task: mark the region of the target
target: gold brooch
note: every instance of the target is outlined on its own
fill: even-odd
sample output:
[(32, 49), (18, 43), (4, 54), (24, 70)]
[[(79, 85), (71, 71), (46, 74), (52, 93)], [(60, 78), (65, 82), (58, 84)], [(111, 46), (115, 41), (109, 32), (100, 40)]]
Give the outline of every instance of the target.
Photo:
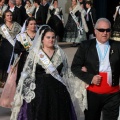
[(3, 30), (4, 31), (6, 31), (5, 27)]
[(43, 58), (45, 56), (42, 54), (40, 54), (40, 58)]

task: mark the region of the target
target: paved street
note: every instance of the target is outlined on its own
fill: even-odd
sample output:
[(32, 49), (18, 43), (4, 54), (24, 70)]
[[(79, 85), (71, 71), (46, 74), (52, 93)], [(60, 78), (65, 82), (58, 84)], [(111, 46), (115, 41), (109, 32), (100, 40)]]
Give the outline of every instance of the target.
[[(59, 43), (63, 50), (64, 50), (68, 57), (69, 67), (71, 65), (73, 57), (77, 49), (77, 47), (70, 47), (70, 45), (71, 44), (62, 42), (60, 43)], [(10, 118), (10, 112), (11, 114), (10, 109), (7, 109), (0, 107), (0, 120), (9, 120)], [(83, 120), (84, 117), (82, 113), (81, 114), (81, 119), (79, 120)], [(3, 89), (0, 89), (0, 93), (1, 91)]]
[(10, 118), (10, 112), (11, 114), (10, 109), (8, 109), (0, 107), (0, 120), (9, 120)]

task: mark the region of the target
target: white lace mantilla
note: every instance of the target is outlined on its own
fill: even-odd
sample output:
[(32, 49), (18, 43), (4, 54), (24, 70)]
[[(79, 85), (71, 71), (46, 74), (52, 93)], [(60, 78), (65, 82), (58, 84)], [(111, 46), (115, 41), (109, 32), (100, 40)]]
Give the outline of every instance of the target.
[[(44, 65), (42, 65), (39, 59), (39, 54), (33, 51), (30, 51), (28, 56), (27, 61), (25, 64), (23, 71), (21, 74), (21, 76), (18, 85), (14, 99), (13, 105), (11, 119), (9, 120), (17, 120), (17, 117), (23, 102), (23, 98), (27, 103), (30, 103), (33, 98), (34, 100), (35, 96), (35, 92), (34, 91), (36, 87), (35, 80), (35, 75), (36, 65), (37, 63), (41, 65), (44, 69)], [(81, 80), (76, 77), (74, 77), (72, 73), (68, 67), (67, 60), (65, 53), (59, 48), (58, 48), (52, 59), (52, 62), (55, 67), (59, 66), (63, 61), (64, 68), (63, 66), (62, 73), (64, 82), (66, 85), (67, 89), (70, 94), (72, 101), (76, 111), (78, 119), (79, 119), (79, 117), (80, 113), (77, 113), (78, 109), (80, 109), (81, 108), (83, 112), (86, 108), (87, 110), (87, 98), (86, 94), (85, 83), (81, 81)], [(47, 71), (46, 72), (47, 74)]]

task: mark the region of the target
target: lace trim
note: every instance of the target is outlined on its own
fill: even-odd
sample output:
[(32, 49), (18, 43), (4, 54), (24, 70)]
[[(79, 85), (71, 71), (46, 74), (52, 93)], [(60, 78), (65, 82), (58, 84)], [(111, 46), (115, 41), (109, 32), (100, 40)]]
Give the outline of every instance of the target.
[[(23, 83), (23, 87), (22, 91), (23, 99), (26, 99), (24, 100), (28, 103), (32, 102), (30, 101), (35, 98), (35, 93), (34, 91), (36, 87), (35, 80), (35, 75), (36, 63), (39, 63), (44, 69), (44, 66), (41, 62), (40, 64), (39, 57), (39, 56), (34, 53), (32, 54), (32, 53), (30, 54), (34, 57), (29, 56), (31, 57), (26, 58), (30, 60), (28, 61), (26, 69), (23, 71), (27, 72), (27, 76), (24, 81)], [(52, 59), (52, 61), (55, 67), (59, 66), (60, 65), (62, 61), (60, 52), (61, 51), (57, 50)], [(21, 87), (18, 83), (18, 85), (17, 90), (20, 91)], [(35, 58), (34, 55), (35, 54), (36, 57)], [(46, 73), (48, 72), (47, 70)], [(32, 61), (36, 61), (34, 62)], [(33, 58), (33, 59), (31, 59), (32, 58)], [(34, 60), (33, 60), (34, 59), (36, 59)]]
[[(35, 98), (35, 96), (34, 89), (36, 88), (35, 81), (35, 76), (36, 64), (37, 64), (39, 60), (39, 56), (35, 54), (35, 52), (34, 51), (30, 51), (30, 55), (28, 56), (27, 61), (25, 64), (25, 66), (22, 73), (20, 79), (18, 84), (17, 91), (15, 95), (13, 106), (11, 118), (11, 120), (17, 120), (17, 116), (19, 112), (21, 105), (22, 107), (23, 99), (25, 99), (28, 104), (31, 100)], [(52, 60), (55, 66), (58, 66), (62, 61), (64, 65), (64, 66), (62, 70), (63, 77), (64, 81), (65, 84), (66, 82), (66, 86), (71, 97), (73, 104), (75, 108), (76, 112), (81, 108), (83, 112), (86, 108), (87, 110), (87, 98), (85, 86), (86, 88), (86, 86), (84, 82), (76, 77), (74, 77), (74, 76), (68, 67), (66, 56), (62, 50), (58, 50), (54, 56)], [(79, 114), (78, 112), (77, 117), (79, 120)], [(45, 67), (43, 66), (42, 66), (43, 68)], [(62, 60), (61, 58), (62, 55)]]
[[(61, 55), (60, 50), (56, 50), (55, 54), (54, 55), (51, 60), (51, 61), (56, 68), (63, 62), (61, 58)], [(44, 66), (40, 60), (39, 60), (38, 64), (42, 66), (43, 69), (44, 67)], [(47, 75), (49, 72), (50, 71), (46, 71)]]

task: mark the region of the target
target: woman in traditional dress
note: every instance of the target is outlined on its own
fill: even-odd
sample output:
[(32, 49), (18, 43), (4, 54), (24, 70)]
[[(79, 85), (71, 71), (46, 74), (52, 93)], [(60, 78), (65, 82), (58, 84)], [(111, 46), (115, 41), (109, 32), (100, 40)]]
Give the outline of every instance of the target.
[[(15, 95), (16, 87), (16, 82), (17, 84), (25, 62), (31, 46), (35, 35), (36, 33), (36, 21), (34, 17), (29, 17), (31, 18), (28, 18), (23, 26), (23, 27), (20, 34), (18, 34), (16, 38), (17, 38), (17, 40), (15, 44), (14, 53), (20, 55), (21, 52), (22, 54), (22, 55), (16, 59), (15, 58), (16, 63), (14, 62), (9, 74), (5, 85), (1, 95), (0, 102), (0, 106), (5, 107), (6, 107), (10, 108), (13, 101), (14, 95)], [(18, 61), (16, 60), (21, 59)], [(19, 61), (19, 65), (18, 63)]]
[(50, 3), (49, 11), (50, 15), (49, 13), (47, 20), (48, 18), (47, 22), (48, 20), (47, 24), (55, 31), (58, 38), (58, 41), (62, 41), (62, 40), (64, 33), (64, 24), (63, 26), (64, 22), (62, 10), (62, 8), (58, 6), (58, 0), (53, 0), (51, 4)]
[(8, 68), (11, 63), (11, 59), (13, 51), (13, 47), (14, 49), (16, 35), (21, 31), (21, 26), (16, 22), (12, 21), (12, 12), (10, 10), (6, 10), (3, 15), (3, 17), (5, 24), (3, 24), (0, 28), (0, 33), (2, 42), (0, 48), (0, 70), (2, 74), (1, 76), (2, 78), (1, 77), (2, 81), (6, 82), (4, 81), (6, 81), (7, 73)]
[[(13, 104), (11, 119), (12, 120), (43, 120), (77, 120), (73, 105), (74, 101), (76, 103), (81, 100), (79, 96), (80, 91), (80, 80), (75, 79), (72, 75), (68, 68), (68, 65), (65, 53), (63, 51), (58, 45), (56, 39), (55, 33), (52, 29), (47, 26), (46, 28), (44, 24), (44, 26), (41, 26), (36, 35), (35, 39), (33, 43), (32, 49), (29, 53), (28, 57), (27, 57), (25, 65), (21, 74)], [(79, 104), (75, 106), (79, 107)], [(74, 93), (77, 97), (75, 98)], [(73, 101), (71, 101), (71, 97), (72, 99)]]
[(30, 0), (26, 0), (26, 5), (25, 6), (26, 12), (29, 17), (32, 17), (33, 11), (34, 13), (35, 5), (34, 7), (33, 2), (32, 4)]
[(83, 8), (82, 9), (78, 1), (76, 0), (72, 0), (72, 4), (70, 8), (69, 9), (69, 13), (68, 20), (66, 24), (65, 29), (64, 37), (63, 41), (70, 42), (74, 43), (72, 45), (72, 47), (76, 47), (79, 43), (80, 44), (81, 41), (86, 40), (86, 33), (84, 32), (88, 32), (88, 30), (84, 16), (84, 13), (82, 12)]
[(18, 68), (17, 83), (18, 81), (18, 80), (22, 71), (24, 64), (26, 60), (27, 56), (29, 52), (29, 50), (32, 45), (34, 38), (36, 34), (36, 21), (34, 17), (29, 17), (26, 21), (22, 29), (22, 32), (16, 36), (17, 41), (16, 41), (14, 53), (20, 55), (20, 53), (22, 53), (20, 59), (18, 67)]
[(112, 28), (111, 39), (118, 41), (120, 41), (120, 1), (119, 4), (116, 8), (116, 9), (115, 13), (113, 17), (114, 17), (114, 23), (113, 28)]

